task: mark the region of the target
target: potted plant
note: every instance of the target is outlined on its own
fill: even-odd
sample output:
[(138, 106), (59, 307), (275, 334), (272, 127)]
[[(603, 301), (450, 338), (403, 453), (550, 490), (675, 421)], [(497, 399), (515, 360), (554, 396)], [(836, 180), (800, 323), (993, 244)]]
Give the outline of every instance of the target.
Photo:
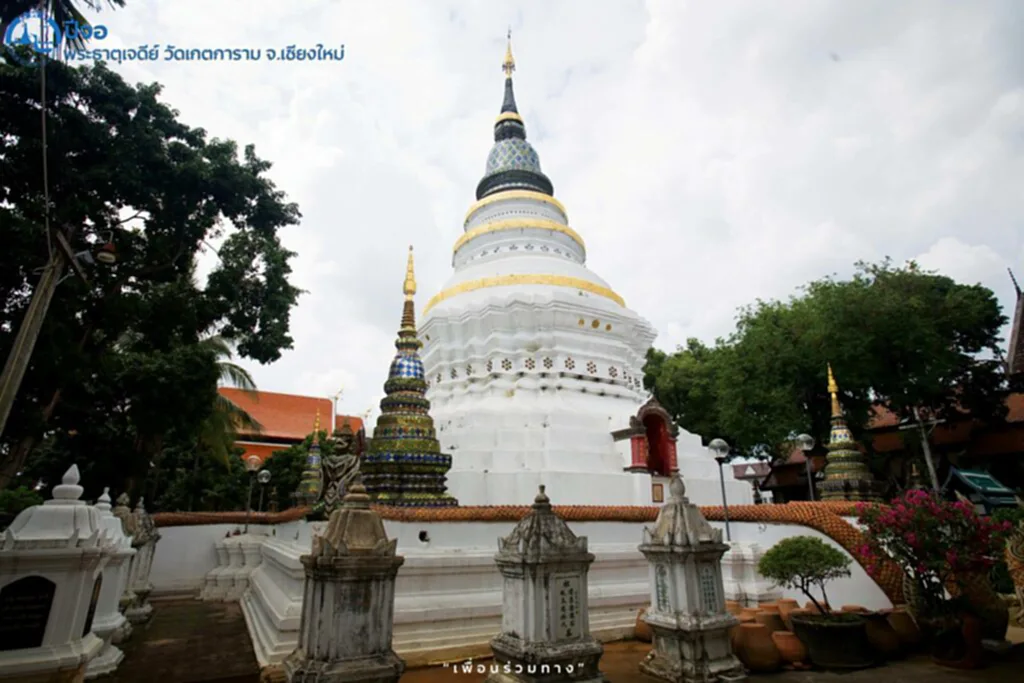
[(759, 562), (758, 569), (761, 575), (783, 588), (801, 591), (814, 605), (818, 614), (791, 614), (791, 624), (796, 636), (806, 645), (811, 662), (820, 667), (832, 669), (853, 669), (869, 667), (877, 662), (867, 637), (864, 619), (856, 613), (831, 611), (825, 587), (831, 580), (850, 576), (850, 558), (822, 540), (808, 536), (796, 536), (784, 539), (767, 551)]
[(886, 506), (863, 504), (858, 506), (859, 520), (867, 540), (857, 551), (871, 573), (877, 573), (884, 558), (895, 562), (904, 572), (904, 593), (915, 619), (932, 648), (933, 658), (940, 663), (961, 668), (972, 668), (981, 664), (982, 620), (989, 616), (988, 607), (979, 600), (977, 586), (979, 580), (984, 580), (1001, 554), (1010, 527), (1009, 523), (980, 516), (969, 501), (949, 502), (933, 491), (910, 490)]

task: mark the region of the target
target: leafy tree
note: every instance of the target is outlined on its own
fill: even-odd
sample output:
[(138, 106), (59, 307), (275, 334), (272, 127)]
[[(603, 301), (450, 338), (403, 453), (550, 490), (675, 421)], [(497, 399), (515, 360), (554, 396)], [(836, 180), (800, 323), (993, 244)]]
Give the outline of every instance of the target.
[[(230, 457), (240, 429), (244, 429), (248, 433), (256, 433), (262, 430), (262, 425), (245, 410), (218, 392), (215, 396), (213, 408), (203, 424), (199, 436), (200, 445), (206, 449), (214, 460), (226, 466)], [(213, 353), (216, 358), (220, 381), (241, 389), (258, 399), (255, 383), (250, 375), (245, 369), (230, 361), (233, 354), (231, 348), (223, 338), (215, 335), (199, 342)]]
[[(216, 388), (223, 352), (216, 344), (233, 345), (240, 355), (267, 364), (293, 343), (288, 333), (290, 311), (300, 292), (289, 283), (291, 252), (281, 246), (278, 230), (298, 222), (299, 212), (265, 175), (270, 166), (249, 145), (241, 155), (233, 141), (208, 139), (205, 131), (179, 123), (176, 111), (159, 101), (160, 85), (130, 86), (103, 64), (78, 68), (47, 62), (48, 187), (44, 187), (38, 68), (0, 63), (0, 229), (6, 240), (0, 257), (0, 357), (8, 353), (48, 250), (46, 224), (66, 231), (74, 252), (90, 252), (106, 241), (114, 244), (119, 258), (113, 268), (88, 267), (88, 284), (73, 276), (59, 286), (36, 346), (32, 361), (0, 443), (0, 489), (11, 481), (38, 443), (46, 443), (38, 458), (78, 462), (87, 486), (137, 485), (164, 448), (193, 448), (217, 401)], [(220, 239), (219, 259), (203, 288), (194, 279), (196, 258), (214, 239)], [(103, 484), (86, 479), (86, 464), (106, 471)], [(213, 333), (222, 341), (201, 343)]]
[(811, 283), (788, 302), (761, 301), (740, 311), (735, 334), (709, 348), (694, 340), (672, 355), (650, 354), (644, 382), (684, 428), (710, 438), (720, 435), (745, 454), (775, 453), (794, 431), (806, 430), (820, 441), (828, 437), (830, 407), (825, 368), (831, 362), (836, 374), (847, 419), (856, 433), (868, 423), (873, 402), (883, 402), (900, 417), (912, 417), (915, 407), (931, 415), (947, 417), (962, 408), (983, 419), (1000, 420), (1006, 415), (1003, 400), (1004, 375), (998, 362), (982, 358), (999, 356), (999, 330), (1005, 321), (993, 292), (979, 285), (962, 285), (944, 276), (922, 270), (912, 262), (897, 268), (888, 260), (873, 265), (858, 263), (856, 275), (847, 281), (829, 277)]
[[(762, 576), (781, 587), (793, 590), (799, 590), (813, 602), (819, 612), (827, 615), (831, 610), (825, 589), (825, 584), (838, 578), (849, 577), (851, 559), (838, 550), (820, 539), (808, 536), (796, 536), (783, 539), (767, 551), (759, 561), (758, 570)], [(821, 602), (814, 595), (812, 588), (820, 590)]]

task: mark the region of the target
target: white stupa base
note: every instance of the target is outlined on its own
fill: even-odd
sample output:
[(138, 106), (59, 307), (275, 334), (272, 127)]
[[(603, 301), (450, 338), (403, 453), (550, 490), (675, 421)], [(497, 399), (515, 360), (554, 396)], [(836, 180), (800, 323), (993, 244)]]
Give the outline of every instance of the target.
[(97, 656), (103, 648), (104, 642), (94, 634), (89, 633), (84, 638), (54, 646), (46, 646), (0, 652), (0, 680), (19, 677), (31, 677), (43, 674), (69, 671), (78, 669)]
[(115, 671), (124, 658), (124, 652), (112, 644), (106, 643), (100, 654), (95, 658), (89, 662), (85, 674), (87, 680), (111, 673)]

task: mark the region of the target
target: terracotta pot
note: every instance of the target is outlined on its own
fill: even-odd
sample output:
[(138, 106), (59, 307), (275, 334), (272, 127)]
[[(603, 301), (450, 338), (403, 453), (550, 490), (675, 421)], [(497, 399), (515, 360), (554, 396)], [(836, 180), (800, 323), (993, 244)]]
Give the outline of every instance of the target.
[(740, 625), (736, 640), (738, 646), (734, 652), (749, 672), (766, 673), (777, 671), (781, 668), (783, 659), (768, 630), (764, 625), (757, 623), (745, 623)]
[(804, 608), (810, 611), (811, 614), (820, 614), (821, 612), (812, 600), (805, 603)]
[(799, 604), (796, 600), (786, 599), (782, 600), (778, 601), (779, 613), (784, 622), (787, 626), (787, 631), (788, 629), (787, 615), (794, 609), (799, 609)]
[(903, 648), (899, 636), (888, 620), (888, 615), (881, 613), (864, 613), (865, 627), (868, 639), (875, 651), (885, 659), (895, 659), (903, 654)]
[(843, 605), (840, 610), (840, 611), (848, 613), (866, 613), (869, 611), (867, 609), (861, 606), (855, 605)]
[(787, 629), (784, 622), (779, 614), (768, 612), (763, 612), (755, 616), (755, 622), (764, 625), (771, 634), (777, 631), (786, 631)]
[(763, 612), (768, 613), (779, 614), (780, 610), (779, 606), (777, 602), (773, 602), (771, 603), (761, 603), (759, 606)]
[(812, 610), (804, 608), (797, 608), (791, 610), (783, 616), (783, 620), (787, 627), (787, 631), (793, 631), (792, 624), (792, 617), (796, 615), (802, 615), (818, 613)]
[(752, 621), (755, 617), (755, 616), (761, 612), (760, 608), (745, 607), (741, 609), (740, 617), (749, 617)]
[(740, 623), (734, 626), (729, 629), (729, 636), (732, 649), (734, 653), (738, 650), (739, 644), (740, 626), (745, 623), (755, 623), (752, 617), (739, 616), (738, 618)]
[(786, 631), (777, 631), (772, 633), (772, 639), (778, 650), (784, 662), (796, 668), (803, 668), (805, 662), (807, 658), (807, 650), (805, 646), (792, 632)]
[(827, 669), (857, 669), (869, 667), (876, 663), (877, 658), (867, 638), (865, 627), (865, 620), (858, 615), (841, 612), (827, 615), (813, 614), (792, 616), (794, 632), (807, 648), (810, 661), (817, 666)]
[(635, 639), (642, 642), (651, 643), (653, 639), (653, 632), (651, 628), (644, 620), (645, 617), (648, 611), (648, 607), (644, 607), (639, 610), (636, 621), (634, 631), (634, 635)]
[(736, 616), (740, 614), (743, 608), (738, 601), (726, 600), (725, 603), (725, 607), (727, 612)]
[(918, 627), (913, 618), (905, 606), (900, 606), (889, 611), (887, 615), (887, 619), (899, 638), (903, 647), (907, 649), (914, 649), (920, 646), (922, 639), (922, 635)]

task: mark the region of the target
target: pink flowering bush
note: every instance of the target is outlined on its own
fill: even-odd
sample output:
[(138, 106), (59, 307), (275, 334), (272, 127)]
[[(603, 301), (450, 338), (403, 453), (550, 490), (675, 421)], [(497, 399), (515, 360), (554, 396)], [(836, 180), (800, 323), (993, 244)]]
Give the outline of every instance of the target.
[(893, 500), (888, 507), (862, 503), (857, 506), (860, 522), (864, 527), (866, 542), (857, 549), (857, 554), (873, 576), (879, 571), (883, 560), (890, 559), (899, 565), (907, 576), (916, 586), (927, 616), (938, 617), (948, 613), (952, 607), (946, 597), (946, 589), (959, 584), (980, 572), (988, 572), (1001, 555), (1011, 524), (978, 515), (973, 505), (967, 501), (948, 502), (933, 491), (912, 490)]

